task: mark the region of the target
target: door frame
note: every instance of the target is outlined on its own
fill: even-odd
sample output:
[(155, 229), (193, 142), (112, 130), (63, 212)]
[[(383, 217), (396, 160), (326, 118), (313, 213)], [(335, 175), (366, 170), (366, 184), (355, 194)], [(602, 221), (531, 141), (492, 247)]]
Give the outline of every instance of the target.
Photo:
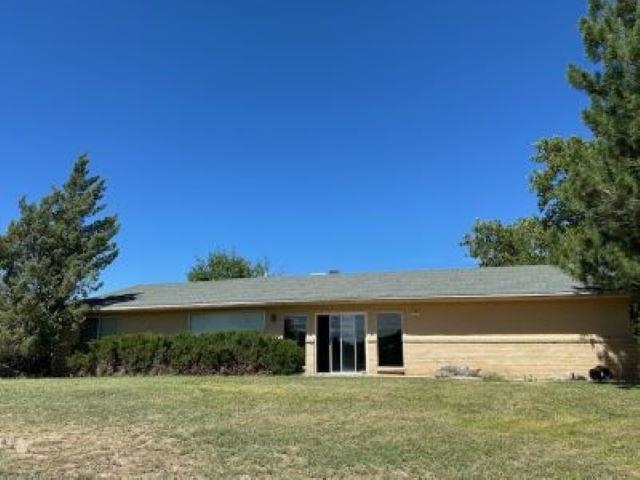
[[(315, 374), (324, 375), (338, 375), (336, 376), (344, 375), (348, 376), (369, 374), (369, 362), (368, 343), (367, 339), (368, 335), (368, 316), (366, 312), (362, 311), (323, 311), (314, 313), (314, 323), (315, 321), (314, 330), (315, 333), (314, 338), (314, 354)], [(364, 339), (365, 361), (365, 368), (363, 371), (345, 372), (318, 372), (317, 370), (318, 360), (317, 362), (318, 350), (317, 340), (318, 332), (318, 316), (330, 316), (332, 315), (362, 315), (364, 318)], [(331, 356), (329, 353), (329, 358), (331, 362)]]

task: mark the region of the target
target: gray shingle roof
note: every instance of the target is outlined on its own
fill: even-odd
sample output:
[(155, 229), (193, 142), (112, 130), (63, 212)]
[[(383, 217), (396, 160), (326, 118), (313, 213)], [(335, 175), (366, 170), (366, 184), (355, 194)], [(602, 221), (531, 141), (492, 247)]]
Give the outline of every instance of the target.
[(582, 284), (553, 266), (516, 266), (510, 267), (473, 268), (377, 273), (288, 276), (227, 280), (223, 281), (142, 285), (133, 286), (104, 296), (91, 299), (91, 303), (97, 308), (106, 311), (137, 309), (198, 307), (208, 306), (215, 307), (228, 306), (326, 302), (377, 301), (400, 299), (414, 300), (456, 297), (508, 296), (529, 295), (551, 295), (589, 293)]

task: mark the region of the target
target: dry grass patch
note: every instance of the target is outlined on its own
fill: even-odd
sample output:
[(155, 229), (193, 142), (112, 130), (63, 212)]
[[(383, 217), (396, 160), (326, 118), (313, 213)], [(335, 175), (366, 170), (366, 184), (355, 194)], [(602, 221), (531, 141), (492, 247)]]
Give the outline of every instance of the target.
[(188, 475), (194, 472), (194, 466), (188, 457), (182, 457), (180, 462), (176, 464), (175, 459), (181, 457), (181, 450), (175, 439), (154, 437), (139, 427), (125, 428), (102, 428), (90, 430), (70, 426), (53, 432), (46, 429), (35, 429), (30, 431), (4, 432), (0, 438), (0, 447), (5, 453), (6, 464), (4, 473), (57, 477), (159, 476), (159, 472), (174, 475)]

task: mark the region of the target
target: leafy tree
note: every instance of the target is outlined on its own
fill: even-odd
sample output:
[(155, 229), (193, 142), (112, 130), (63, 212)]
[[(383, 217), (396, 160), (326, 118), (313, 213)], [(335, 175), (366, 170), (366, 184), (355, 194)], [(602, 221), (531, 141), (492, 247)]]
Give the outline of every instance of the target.
[(212, 281), (237, 278), (263, 277), (269, 275), (269, 265), (267, 259), (254, 262), (236, 254), (234, 250), (216, 249), (210, 253), (206, 259), (198, 258), (195, 264), (188, 273), (188, 281)]
[(526, 217), (518, 220), (511, 225), (506, 225), (498, 220), (483, 221), (479, 220), (475, 222), (470, 233), (466, 234), (459, 245), (467, 247), (470, 257), (478, 259), (479, 265), (484, 267), (495, 266), (545, 264), (553, 263), (551, 251), (550, 236), (546, 228), (538, 218)]
[(97, 217), (104, 208), (102, 203), (106, 182), (98, 176), (89, 176), (89, 159), (84, 155), (76, 160), (70, 176), (61, 188), (55, 188), (37, 203), (28, 203), (24, 197), (19, 202), (20, 218), (10, 223), (5, 234), (0, 239), (0, 349), (15, 367), (32, 373), (57, 375), (64, 373), (66, 358), (77, 340), (78, 329), (83, 320), (85, 308), (83, 300), (93, 291), (100, 287), (99, 276), (102, 270), (116, 258), (118, 251), (113, 239), (119, 228), (116, 216)]
[(578, 278), (591, 285), (609, 289), (640, 293), (640, 2), (636, 0), (590, 0), (587, 14), (579, 23), (587, 57), (597, 66), (593, 72), (572, 64), (568, 71), (568, 80), (572, 86), (588, 95), (590, 104), (582, 113), (583, 120), (592, 132), (592, 138), (550, 138), (539, 141), (534, 159), (543, 168), (534, 174), (532, 181), (544, 219), (552, 227), (561, 265)]

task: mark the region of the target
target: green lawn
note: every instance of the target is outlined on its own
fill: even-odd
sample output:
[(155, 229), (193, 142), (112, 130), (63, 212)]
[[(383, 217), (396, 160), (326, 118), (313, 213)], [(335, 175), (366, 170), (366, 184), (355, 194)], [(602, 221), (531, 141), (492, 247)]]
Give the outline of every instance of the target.
[(0, 475), (57, 477), (62, 476), (167, 476), (388, 477), (452, 478), (456, 477), (519, 478), (542, 477), (640, 477), (640, 389), (581, 383), (519, 383), (440, 381), (420, 379), (358, 378), (250, 377), (240, 378), (147, 377), (135, 378), (0, 380)]

